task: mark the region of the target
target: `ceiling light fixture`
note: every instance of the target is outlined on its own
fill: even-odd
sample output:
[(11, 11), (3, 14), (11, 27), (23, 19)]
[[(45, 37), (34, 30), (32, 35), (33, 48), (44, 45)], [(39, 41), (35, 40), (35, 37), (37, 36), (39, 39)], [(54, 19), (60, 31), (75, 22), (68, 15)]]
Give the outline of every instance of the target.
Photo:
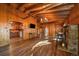
[(45, 18), (45, 22), (48, 22), (48, 20), (49, 19)]

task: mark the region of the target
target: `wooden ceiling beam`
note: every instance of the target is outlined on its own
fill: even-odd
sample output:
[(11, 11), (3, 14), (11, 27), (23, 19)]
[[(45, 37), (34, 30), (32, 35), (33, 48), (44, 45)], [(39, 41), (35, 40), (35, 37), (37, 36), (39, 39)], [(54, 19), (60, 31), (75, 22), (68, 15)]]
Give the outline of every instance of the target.
[(25, 4), (18, 9), (23, 12), (24, 10), (25, 12), (25, 8), (28, 8), (32, 6), (34, 4), (29, 3)]
[(60, 4), (56, 3), (58, 4), (53, 4), (49, 7), (43, 10), (46, 10), (59, 6), (63, 4), (64, 3), (58, 3)]
[[(27, 4), (11, 4), (18, 7), (16, 7), (16, 13), (19, 17), (24, 19), (31, 16), (33, 17), (36, 17), (37, 15), (39, 15), (39, 14), (47, 14), (50, 13), (51, 15), (53, 13), (59, 16), (59, 17), (64, 18), (70, 13), (69, 11), (72, 9), (73, 6), (75, 6), (73, 4), (65, 4), (65, 3), (60, 3), (59, 4), (58, 3), (56, 4), (55, 2), (54, 4), (49, 4), (47, 3), (47, 4), (40, 3), (40, 4), (36, 3), (35, 4), (30, 3), (29, 4), (27, 3)], [(24, 8), (24, 10), (22, 12), (21, 9), (23, 9)], [(19, 11), (17, 12), (17, 11)], [(65, 15), (63, 16), (63, 15)], [(42, 4), (42, 5), (41, 5)], [(28, 15), (28, 16), (27, 16)]]
[(73, 5), (75, 4), (63, 3), (58, 6), (51, 8), (50, 9), (50, 10), (55, 9), (63, 8), (68, 7)]
[(53, 4), (47, 4), (42, 6), (29, 10), (30, 11), (25, 11), (28, 12), (31, 11), (30, 12), (34, 11), (38, 11), (43, 9), (52, 5)]
[(34, 15), (45, 13), (50, 13), (60, 11), (69, 10), (73, 7), (71, 6), (70, 6), (66, 8), (55, 9), (53, 10), (42, 11), (35, 14)]
[[(66, 4), (62, 3), (60, 4), (53, 4), (52, 6), (52, 3), (49, 7), (47, 4), (48, 7), (44, 9), (41, 7), (40, 8), (38, 7), (37, 9), (33, 9), (32, 11), (32, 9), (26, 12), (27, 13), (34, 13), (32, 12), (36, 13), (34, 12), (38, 13), (39, 12), (46, 11), (51, 8), (58, 7), (64, 4), (64, 5)], [(39, 10), (42, 9), (44, 10)], [(69, 7), (69, 6), (68, 5), (68, 7)]]
[(25, 13), (29, 13), (30, 11), (30, 13), (34, 12), (38, 12), (50, 9), (50, 8), (55, 7), (63, 4), (47, 4), (42, 6), (41, 6), (37, 8), (25, 11), (27, 12)]
[(18, 5), (16, 9), (19, 10), (19, 8), (23, 6), (24, 4), (25, 3), (22, 3), (18, 4)]
[(25, 7), (25, 10), (23, 11), (24, 13), (29, 10), (33, 8), (34, 8), (34, 6), (38, 5), (38, 3), (34, 3), (34, 4), (28, 7)]

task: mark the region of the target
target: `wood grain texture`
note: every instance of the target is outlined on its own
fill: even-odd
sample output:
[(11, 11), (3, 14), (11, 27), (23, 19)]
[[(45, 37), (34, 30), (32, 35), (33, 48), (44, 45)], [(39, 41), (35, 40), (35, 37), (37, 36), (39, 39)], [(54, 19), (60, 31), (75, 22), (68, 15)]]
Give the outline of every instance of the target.
[[(0, 47), (0, 56), (69, 56), (73, 55), (69, 53), (61, 50), (56, 49), (56, 42), (54, 41), (49, 41), (48, 39), (48, 42), (51, 42), (51, 44), (47, 44), (45, 42), (43, 42), (47, 40), (41, 39), (36, 39), (24, 40), (17, 38), (12, 39), (10, 40), (10, 44), (3, 47)], [(32, 48), (37, 44), (38, 44), (37, 47), (35, 47), (32, 51)], [(41, 45), (37, 43), (42, 42), (41, 44), (46, 44), (44, 45), (38, 46)]]

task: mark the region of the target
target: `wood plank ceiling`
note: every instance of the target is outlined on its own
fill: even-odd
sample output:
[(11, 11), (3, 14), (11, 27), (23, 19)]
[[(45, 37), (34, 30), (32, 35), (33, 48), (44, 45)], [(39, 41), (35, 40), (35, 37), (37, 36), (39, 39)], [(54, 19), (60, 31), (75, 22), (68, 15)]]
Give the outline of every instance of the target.
[[(14, 10), (14, 14), (23, 19), (25, 19), (31, 16), (31, 17), (35, 17), (33, 18), (44, 16), (44, 14), (53, 14), (62, 19), (67, 19), (67, 18), (69, 15), (71, 11), (74, 6), (74, 4), (62, 3), (24, 3), (18, 4), (20, 3), (16, 4), (18, 3), (12, 3), (14, 4), (9, 4), (7, 5), (11, 8), (10, 9), (12, 8)], [(11, 12), (12, 12), (12, 10), (8, 10)]]

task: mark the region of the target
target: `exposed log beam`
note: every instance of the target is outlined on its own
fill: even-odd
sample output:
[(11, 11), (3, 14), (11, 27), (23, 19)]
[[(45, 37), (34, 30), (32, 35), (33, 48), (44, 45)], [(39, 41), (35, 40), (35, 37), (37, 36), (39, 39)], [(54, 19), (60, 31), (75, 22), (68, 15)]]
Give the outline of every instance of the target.
[(59, 6), (63, 4), (64, 3), (58, 3), (60, 4), (56, 3), (58, 4), (53, 4), (49, 7), (43, 10), (46, 10)]
[(64, 8), (74, 5), (74, 4), (63, 3), (58, 6), (51, 8), (50, 9), (50, 10), (55, 9)]
[(26, 4), (25, 4), (18, 9), (23, 12), (24, 10), (25, 12), (25, 9), (30, 7), (34, 4), (28, 3)]
[(21, 3), (20, 5), (19, 3), (16, 9), (18, 9), (24, 5), (24, 3)]
[[(69, 7), (71, 4), (64, 4), (64, 3), (61, 3), (61, 4), (51, 4), (50, 6), (47, 5), (48, 7), (45, 8), (39, 7), (35, 9), (32, 9), (26, 12), (26, 13), (29, 13), (29, 12), (32, 13), (32, 12), (41, 12), (41, 11), (45, 11), (51, 8), (54, 8), (54, 7), (60, 7), (61, 8), (60, 6), (62, 6), (63, 9), (67, 5)], [(62, 5), (63, 5), (63, 6)], [(64, 6), (65, 5), (65, 6)], [(42, 9), (42, 10), (41, 10)]]
[(67, 9), (69, 10), (64, 10), (53, 12), (54, 13), (66, 13), (67, 11), (67, 13), (71, 11), (71, 9)]
[(45, 5), (32, 9), (26, 12), (30, 12), (29, 11), (31, 12), (34, 11), (38, 11), (47, 7), (51, 6), (53, 4), (47, 4)]
[(70, 13), (70, 11), (67, 11), (63, 12), (56, 13), (54, 14), (61, 15), (65, 15)]
[(10, 5), (17, 6), (15, 9), (17, 9), (15, 11), (19, 17), (24, 19), (31, 16), (33, 17), (37, 17), (37, 15), (42, 14), (50, 14), (48, 13), (52, 14), (53, 13), (57, 15), (61, 18), (67, 18), (65, 17), (69, 14), (71, 9), (74, 5), (74, 4), (60, 3), (59, 4), (57, 3), (52, 4), (54, 3), (50, 4), (46, 3), (48, 4), (39, 3), (41, 4), (35, 3), (36, 4), (28, 3), (26, 4), (12, 4)]
[(35, 14), (34, 15), (45, 13), (50, 13), (58, 11), (70, 10), (73, 6), (69, 6), (69, 7), (56, 9), (52, 10), (42, 11)]
[(21, 11), (15, 10), (17, 11), (9, 10), (8, 11), (9, 13), (14, 15), (22, 19), (25, 19), (29, 17), (29, 15), (19, 12)]
[[(58, 12), (60, 11), (56, 12), (52, 12), (48, 13), (43, 13), (35, 15), (34, 14), (38, 12), (30, 13), (28, 14), (33, 17), (38, 17), (43, 14), (55, 14), (59, 16), (60, 17), (66, 16), (65, 17), (70, 13), (70, 10), (64, 10), (62, 11)], [(66, 14), (66, 12), (67, 12), (67, 13)]]
[(33, 12), (39, 12), (44, 10), (48, 10), (48, 9), (58, 6), (63, 4), (47, 4), (42, 6), (41, 6), (34, 9), (27, 10), (26, 13)]
[(27, 12), (25, 11), (32, 9), (36, 6), (40, 4), (36, 3), (32, 5), (27, 8), (24, 8), (26, 9), (22, 12)]
[(48, 22), (42, 23), (40, 24), (43, 24), (54, 23), (58, 24), (59, 22), (59, 24), (65, 22), (62, 20), (63, 21), (59, 20), (60, 21), (57, 20), (55, 21)]
[[(58, 14), (61, 13), (70, 12), (71, 9), (67, 9), (69, 10), (63, 10), (51, 12), (41, 13), (42, 14), (47, 14), (58, 13)], [(38, 11), (33, 11), (35, 12), (30, 12), (31, 15), (32, 13), (32, 15), (38, 13)], [(37, 14), (37, 15), (38, 15), (39, 14)]]

